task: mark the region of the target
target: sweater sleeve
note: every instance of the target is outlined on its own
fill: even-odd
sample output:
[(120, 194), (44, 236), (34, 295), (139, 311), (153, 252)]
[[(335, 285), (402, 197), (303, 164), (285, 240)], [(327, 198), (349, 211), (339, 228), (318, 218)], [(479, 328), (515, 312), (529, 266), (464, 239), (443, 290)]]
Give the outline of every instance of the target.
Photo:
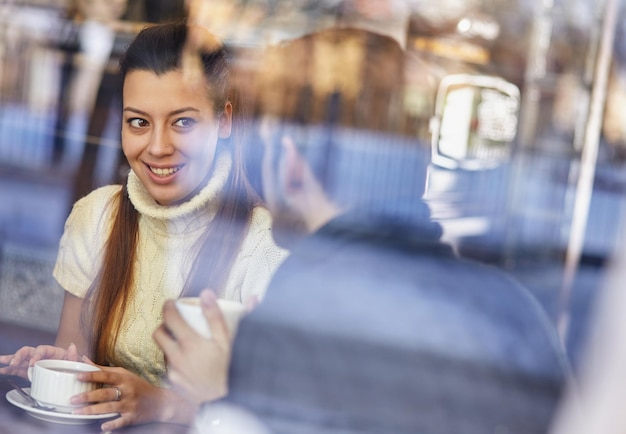
[(95, 190), (75, 203), (70, 214), (65, 223), (64, 232), (61, 238), (57, 258), (53, 272), (53, 276), (64, 289), (75, 296), (83, 298), (98, 273), (101, 264), (104, 247), (110, 231), (113, 199), (120, 189), (120, 185), (110, 185)]

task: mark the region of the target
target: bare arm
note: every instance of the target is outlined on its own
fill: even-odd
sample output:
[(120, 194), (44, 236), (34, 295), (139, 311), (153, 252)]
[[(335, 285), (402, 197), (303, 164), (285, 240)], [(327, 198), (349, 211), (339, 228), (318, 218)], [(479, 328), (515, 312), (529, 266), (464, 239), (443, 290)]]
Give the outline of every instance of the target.
[(85, 337), (81, 331), (80, 320), (83, 303), (83, 299), (66, 292), (65, 295), (59, 326), (55, 343), (56, 347), (68, 348), (71, 343), (75, 343), (79, 355), (86, 355), (91, 356), (88, 352), (89, 347)]

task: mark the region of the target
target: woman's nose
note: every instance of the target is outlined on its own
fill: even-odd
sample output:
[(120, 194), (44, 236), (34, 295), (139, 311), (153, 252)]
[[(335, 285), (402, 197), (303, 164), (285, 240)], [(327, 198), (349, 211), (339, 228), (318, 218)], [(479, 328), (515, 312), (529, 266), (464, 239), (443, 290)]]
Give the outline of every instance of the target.
[(174, 150), (174, 147), (170, 141), (170, 137), (164, 129), (160, 128), (154, 128), (150, 136), (150, 141), (148, 145), (148, 152), (152, 155), (158, 156), (167, 155), (171, 154)]

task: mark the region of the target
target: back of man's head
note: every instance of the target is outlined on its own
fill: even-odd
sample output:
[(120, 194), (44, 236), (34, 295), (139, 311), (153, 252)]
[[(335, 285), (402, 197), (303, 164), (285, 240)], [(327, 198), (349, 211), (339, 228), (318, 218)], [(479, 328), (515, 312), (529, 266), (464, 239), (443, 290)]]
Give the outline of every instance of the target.
[[(421, 197), (425, 180), (424, 162), (426, 154), (409, 131), (404, 106), (404, 52), (395, 39), (361, 29), (334, 28), (314, 33), (270, 47), (264, 53), (259, 62), (253, 110), (258, 119), (272, 118), (279, 127), (274, 129), (274, 142), (277, 150), (280, 146), (280, 138), (286, 136), (292, 137), (301, 155), (306, 159), (317, 179), (331, 198), (343, 206), (366, 203), (400, 194), (407, 195), (403, 190), (408, 185), (412, 199)], [(391, 172), (410, 174), (410, 178), (388, 177)], [(412, 170), (398, 170), (397, 162), (412, 165)]]
[(404, 53), (396, 41), (389, 37), (359, 29), (330, 29), (308, 35), (270, 47), (265, 53), (259, 68), (257, 107), (258, 113), (302, 124), (324, 124), (330, 122), (338, 126), (359, 129), (369, 129), (388, 132), (398, 132), (403, 130), (403, 117), (398, 114), (402, 102), (397, 100), (402, 94), (404, 78)]

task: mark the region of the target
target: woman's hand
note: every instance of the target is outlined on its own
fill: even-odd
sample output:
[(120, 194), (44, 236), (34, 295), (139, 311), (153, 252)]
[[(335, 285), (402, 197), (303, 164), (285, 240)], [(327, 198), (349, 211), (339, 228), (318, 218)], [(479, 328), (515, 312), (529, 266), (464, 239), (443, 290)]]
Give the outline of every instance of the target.
[(74, 414), (88, 415), (110, 413), (120, 413), (119, 417), (102, 424), (101, 429), (106, 432), (118, 429), (128, 425), (155, 422), (166, 422), (187, 424), (191, 423), (197, 407), (174, 391), (152, 385), (144, 379), (123, 368), (98, 366), (84, 356), (83, 361), (99, 367), (102, 371), (82, 373), (78, 375), (79, 380), (89, 382), (102, 383), (104, 387), (74, 396), (71, 401), (72, 404), (80, 404), (93, 403), (73, 411)]
[(79, 357), (76, 346), (72, 342), (67, 349), (50, 345), (41, 345), (36, 347), (24, 346), (15, 353), (11, 355), (4, 355), (0, 356), (0, 363), (7, 365), (7, 366), (0, 368), (0, 374), (7, 375), (14, 375), (27, 378), (27, 372), (29, 367), (34, 365), (35, 361), (46, 359), (53, 359), (78, 361)]
[(195, 332), (186, 322), (179, 313), (173, 301), (166, 302), (163, 309), (163, 324), (152, 334), (155, 340), (165, 353), (168, 367), (168, 376), (173, 385), (184, 393), (191, 400), (196, 404), (217, 399), (227, 394), (227, 378), (231, 349), (230, 336), (225, 321), (214, 296), (212, 292), (205, 290), (200, 295), (201, 305), (211, 331), (211, 338), (207, 339)]

